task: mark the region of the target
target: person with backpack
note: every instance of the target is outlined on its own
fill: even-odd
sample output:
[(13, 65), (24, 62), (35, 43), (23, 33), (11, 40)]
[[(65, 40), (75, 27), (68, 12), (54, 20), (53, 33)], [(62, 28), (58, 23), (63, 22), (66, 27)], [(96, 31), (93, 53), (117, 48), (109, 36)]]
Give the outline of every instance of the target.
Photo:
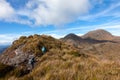
[(29, 65), (28, 69), (31, 71), (34, 67), (35, 59), (34, 55), (30, 55), (29, 57), (28, 64)]

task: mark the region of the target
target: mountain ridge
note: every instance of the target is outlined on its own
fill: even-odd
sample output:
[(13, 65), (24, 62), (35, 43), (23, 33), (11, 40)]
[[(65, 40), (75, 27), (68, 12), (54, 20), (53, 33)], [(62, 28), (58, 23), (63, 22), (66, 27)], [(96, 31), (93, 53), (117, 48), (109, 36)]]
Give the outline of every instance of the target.
[[(107, 40), (103, 36), (101, 40), (96, 39), (86, 38), (80, 37), (72, 33), (61, 39), (56, 39), (50, 36), (44, 35), (36, 35), (38, 34), (27, 36), (29, 37), (23, 36), (22, 36), (17, 40), (14, 41), (11, 46), (4, 51), (0, 56), (0, 66), (4, 66), (6, 66), (6, 69), (8, 69), (8, 74), (6, 71), (7, 77), (3, 77), (5, 78), (5, 80), (9, 79), (10, 80), (31, 80), (29, 79), (38, 80), (40, 79), (45, 80), (54, 80), (59, 79), (57, 80), (65, 79), (69, 80), (71, 79), (73, 80), (78, 79), (76, 80), (82, 79), (86, 79), (87, 76), (89, 76), (88, 79), (90, 80), (99, 78), (101, 80), (105, 77), (106, 79), (108, 75), (110, 80), (112, 80), (116, 77), (116, 80), (120, 80), (119, 79), (118, 75), (120, 75), (118, 70), (120, 66), (120, 48), (119, 36), (117, 41), (113, 39)], [(34, 67), (33, 69), (29, 70), (29, 57), (33, 54), (35, 58)], [(46, 52), (44, 53), (41, 51), (42, 47), (46, 47)], [(0, 72), (4, 72), (5, 68), (3, 67), (2, 68), (2, 70), (0, 67)], [(114, 69), (113, 65), (114, 65), (116, 69)], [(78, 76), (83, 75), (80, 77)], [(101, 71), (101, 73), (98, 72)], [(92, 76), (89, 75), (94, 75)]]

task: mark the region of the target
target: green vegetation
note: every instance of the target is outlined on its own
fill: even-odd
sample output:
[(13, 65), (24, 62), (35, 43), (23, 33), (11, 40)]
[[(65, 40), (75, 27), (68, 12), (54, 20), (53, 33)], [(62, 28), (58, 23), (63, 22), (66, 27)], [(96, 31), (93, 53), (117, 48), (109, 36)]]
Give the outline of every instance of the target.
[(72, 51), (70, 52), (68, 53), (75, 56), (78, 57), (80, 56), (80, 53), (77, 51)]

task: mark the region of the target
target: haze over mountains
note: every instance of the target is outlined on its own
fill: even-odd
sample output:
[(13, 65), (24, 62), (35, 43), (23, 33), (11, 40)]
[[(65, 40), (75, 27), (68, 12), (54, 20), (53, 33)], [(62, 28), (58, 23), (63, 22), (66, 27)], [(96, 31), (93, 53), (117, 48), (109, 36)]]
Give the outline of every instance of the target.
[[(104, 30), (100, 29), (98, 30), (91, 31), (86, 34), (82, 36), (78, 36), (72, 33), (67, 35), (63, 38), (59, 39), (56, 39), (50, 36), (44, 35), (36, 35), (38, 34), (27, 36), (29, 37), (23, 36), (21, 36), (18, 40), (14, 41), (12, 45), (3, 52), (4, 53), (0, 55), (0, 62), (6, 65), (13, 66), (14, 68), (12, 71), (8, 72), (7, 76), (10, 80), (14, 79), (19, 80), (23, 80), (33, 78), (33, 80), (40, 80), (38, 79), (47, 80), (79, 80), (79, 79), (84, 80), (88, 79), (89, 80), (97, 79), (100, 80), (107, 80), (107, 79), (111, 80), (116, 79), (114, 80), (119, 80), (120, 78), (120, 40), (119, 36), (115, 36)], [(36, 62), (35, 63), (35, 68), (31, 70), (31, 72), (27, 71), (28, 67), (29, 56), (31, 55), (35, 55)], [(46, 53), (42, 53), (41, 49), (43, 46), (46, 47), (47, 51)]]
[(0, 45), (0, 54), (6, 49), (10, 46), (8, 45)]

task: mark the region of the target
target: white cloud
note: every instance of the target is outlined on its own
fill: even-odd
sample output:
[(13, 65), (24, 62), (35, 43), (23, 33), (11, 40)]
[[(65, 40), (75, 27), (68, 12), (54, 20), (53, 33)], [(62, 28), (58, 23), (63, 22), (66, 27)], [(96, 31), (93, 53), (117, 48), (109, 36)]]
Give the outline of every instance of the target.
[(13, 17), (14, 13), (15, 13), (13, 8), (11, 7), (9, 3), (4, 0), (0, 0), (0, 19), (7, 19)]
[(21, 35), (13, 34), (0, 34), (0, 45), (11, 44), (14, 40), (18, 39)]
[(78, 17), (79, 16), (83, 14), (88, 12), (90, 8), (90, 4), (89, 0), (83, 0), (85, 1), (81, 0), (31, 0), (26, 4), (26, 8), (24, 10), (20, 10), (18, 13), (19, 15), (23, 15), (28, 17), (30, 21), (31, 19), (35, 25), (54, 25), (63, 24), (76, 20)]
[(44, 34), (47, 35), (51, 36), (57, 39), (63, 38), (65, 35), (62, 35), (54, 33), (55, 34)]
[[(91, 6), (89, 0), (29, 0), (27, 4), (26, 2), (26, 7), (21, 8), (20, 10), (16, 10), (12, 7), (11, 6), (6, 0), (1, 0), (0, 3), (0, 19), (4, 19), (6, 21), (11, 22), (15, 22), (23, 24), (33, 25), (31, 24), (38, 25), (56, 25), (68, 23), (77, 19), (78, 17), (79, 16), (85, 14), (89, 11)], [(6, 19), (7, 17), (7, 21)]]
[(59, 25), (68, 23), (74, 21), (78, 20), (78, 17), (81, 20), (87, 20), (91, 21), (95, 19), (96, 21), (96, 18), (103, 17), (107, 16), (120, 17), (119, 14), (120, 12), (113, 12), (111, 11), (117, 8), (120, 7), (120, 2), (119, 2), (115, 4), (113, 3), (110, 7), (106, 9), (101, 11), (101, 12), (93, 14), (86, 14), (90, 12), (88, 11), (91, 10), (95, 5), (99, 4), (104, 5), (104, 0), (28, 0), (24, 7), (17, 10), (13, 7), (10, 4), (7, 0), (0, 0), (0, 20), (6, 21), (9, 22), (14, 22), (22, 24), (33, 25)]
[(83, 20), (88, 20), (86, 21), (91, 20), (89, 21), (102, 17), (109, 16), (116, 17), (120, 17), (119, 14), (120, 12), (119, 11), (117, 12), (112, 11), (114, 10), (119, 7), (120, 7), (120, 2), (119, 2), (115, 4), (113, 4), (109, 7), (107, 9), (103, 10), (100, 12), (93, 14), (89, 15), (91, 14), (84, 16), (80, 16), (80, 18), (78, 19)]

